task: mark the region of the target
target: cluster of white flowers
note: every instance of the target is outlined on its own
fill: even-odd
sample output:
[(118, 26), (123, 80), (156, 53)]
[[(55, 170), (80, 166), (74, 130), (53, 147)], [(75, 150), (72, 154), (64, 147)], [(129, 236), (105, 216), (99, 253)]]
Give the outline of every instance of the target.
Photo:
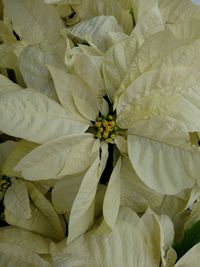
[(200, 74), (200, 7), (189, 0), (0, 0), (0, 267), (199, 267), (200, 257)]

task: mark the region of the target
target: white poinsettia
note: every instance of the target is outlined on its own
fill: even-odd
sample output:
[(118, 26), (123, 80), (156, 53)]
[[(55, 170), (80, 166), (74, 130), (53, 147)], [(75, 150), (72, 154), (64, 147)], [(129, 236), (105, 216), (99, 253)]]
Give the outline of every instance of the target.
[(51, 240), (33, 232), (18, 228), (16, 227), (8, 226), (0, 229), (0, 251), (1, 255), (0, 260), (0, 265), (6, 267), (10, 266), (15, 267), (21, 266), (32, 267), (38, 267), (36, 266), (45, 267), (49, 267), (52, 265), (43, 257), (50, 252), (50, 248)]
[(53, 1), (45, 0), (45, 2), (55, 4), (59, 13), (61, 18), (63, 19), (67, 26), (71, 26), (80, 21), (83, 21), (95, 17), (103, 15), (108, 16), (113, 16), (123, 28), (125, 32), (130, 33), (134, 25), (133, 18), (131, 12), (133, 5), (130, 0), (124, 1), (112, 0), (108, 2), (104, 0), (100, 1), (93, 0), (95, 1), (87, 0), (86, 1), (80, 0), (73, 0), (67, 1), (63, 0)]
[(23, 219), (27, 219), (31, 217), (31, 210), (29, 200), (28, 192), (23, 180), (17, 179), (13, 177), (10, 178), (6, 176), (2, 176), (2, 181), (5, 181), (5, 185), (7, 182), (7, 187), (8, 187), (5, 193), (3, 203), (4, 201), (4, 207), (10, 211), (12, 213), (18, 218)]
[[(131, 54), (127, 48), (126, 41), (117, 44), (106, 53), (105, 63), (103, 68), (107, 91), (110, 98), (114, 100), (117, 116), (117, 125), (121, 128), (128, 129), (127, 136), (129, 157), (136, 172), (141, 179), (150, 187), (161, 192), (170, 193), (174, 193), (191, 186), (194, 185), (194, 176), (198, 179), (198, 171), (199, 152), (198, 148), (192, 147), (190, 143), (189, 132), (198, 131), (199, 127), (198, 121), (199, 113), (199, 107), (195, 100), (199, 98), (198, 93), (199, 82), (198, 73), (196, 69), (199, 65), (199, 57), (194, 57), (192, 63), (189, 54), (184, 53), (183, 47), (179, 47), (172, 52), (168, 51), (162, 56), (156, 48), (160, 46), (161, 38), (159, 42), (160, 34), (163, 38), (165, 33), (160, 33), (155, 36), (157, 43), (155, 47), (151, 46), (152, 38), (144, 44), (136, 54), (132, 62), (126, 61), (127, 65), (123, 64), (125, 59)], [(153, 66), (150, 61), (144, 62), (142, 52), (145, 53), (144, 46), (149, 54), (148, 59), (155, 54), (157, 56)], [(184, 46), (185, 48), (194, 49), (194, 55), (198, 48), (198, 40), (190, 44)], [(189, 160), (194, 167), (188, 170)], [(172, 57), (176, 55), (176, 62)], [(170, 36), (167, 31), (166, 37)], [(121, 56), (116, 57), (117, 53)], [(178, 172), (178, 166), (181, 166)], [(194, 174), (196, 168), (196, 174)]]
[[(48, 186), (45, 186), (39, 183), (38, 184), (28, 183), (22, 179), (16, 178), (12, 175), (18, 174), (10, 170), (12, 164), (29, 151), (34, 147), (32, 143), (21, 141), (18, 143), (11, 141), (6, 141), (0, 145), (0, 191), (1, 211), (1, 215), (4, 221), (11, 225), (16, 226), (22, 229), (26, 229), (50, 238), (54, 240), (59, 241), (63, 239), (65, 235), (65, 225), (54, 209), (52, 205), (45, 196), (48, 190)], [(2, 253), (8, 254), (9, 246), (1, 244)], [(8, 256), (0, 259), (5, 260), (7, 265)], [(15, 258), (17, 253), (17, 252), (10, 256)], [(20, 248), (16, 248), (16, 252), (20, 250)], [(12, 238), (9, 242), (12, 244)]]
[(130, 209), (125, 207), (120, 209), (119, 215), (115, 227), (111, 233), (99, 234), (98, 231), (98, 224), (95, 225), (92, 230), (80, 237), (67, 246), (64, 242), (56, 247), (57, 246), (52, 246), (52, 257), (54, 265), (58, 267), (67, 265), (68, 266), (76, 266), (109, 267), (113, 266), (121, 267), (125, 266), (129, 267), (133, 266), (142, 267), (159, 266), (163, 251), (169, 247), (173, 239), (173, 225), (169, 218), (164, 215), (159, 217), (149, 209), (141, 218), (134, 212)]
[(4, 207), (5, 205), (4, 213), (4, 217), (6, 222), (10, 225), (14, 226), (40, 234), (55, 241), (61, 241), (65, 236), (65, 227), (64, 223), (55, 211), (51, 203), (36, 186), (32, 183), (23, 181), (19, 179), (11, 178), (11, 184), (8, 188), (5, 193), (4, 200)]
[(16, 45), (22, 42), (26, 44), (18, 57), (16, 62), (22, 75), (27, 87), (34, 87), (39, 91), (57, 100), (54, 87), (48, 70), (45, 65), (48, 64), (59, 67), (65, 62), (63, 60), (65, 48), (65, 39), (61, 34), (61, 30), (65, 27), (54, 7), (47, 4), (42, 0), (31, 1), (31, 0), (26, 1), (22, 0), (13, 2), (9, 0), (5, 0), (4, 3), (7, 16), (7, 20), (12, 22), (13, 28), (16, 33), (19, 37), (20, 41), (15, 41)]
[[(79, 51), (74, 53), (68, 67), (70, 72), (65, 71), (48, 66), (56, 88), (58, 97), (62, 105), (56, 104), (32, 90), (21, 90), (3, 95), (0, 104), (2, 109), (1, 128), (5, 132), (40, 143), (57, 138), (35, 149), (20, 162), (17, 167), (18, 171), (22, 171), (22, 175), (28, 179), (46, 179), (79, 173), (84, 171), (85, 173), (72, 209), (71, 221), (78, 221), (78, 217), (83, 215), (84, 211), (91, 214), (87, 216), (87, 223), (82, 221), (84, 225), (75, 228), (81, 230), (79, 234), (91, 225), (93, 210), (92, 204), (100, 177), (105, 166), (108, 154), (108, 143), (115, 143), (121, 152), (127, 154), (137, 175), (151, 188), (165, 194), (176, 194), (182, 190), (193, 186), (198, 178), (199, 169), (198, 164), (200, 155), (197, 147), (192, 147), (189, 141), (189, 133), (199, 129), (198, 118), (200, 111), (197, 104), (193, 99), (198, 99), (198, 82), (199, 76), (195, 68), (198, 64), (198, 58), (189, 68), (187, 55), (182, 55), (182, 50), (177, 49), (177, 57), (182, 56), (182, 62), (178, 61), (171, 63), (171, 55), (163, 57), (163, 61), (159, 59), (159, 68), (155, 67), (149, 70), (144, 69), (144, 73), (133, 79), (118, 98), (114, 97), (126, 81), (126, 75), (130, 76), (129, 67), (135, 64), (135, 58), (139, 53), (136, 38), (131, 38), (115, 45), (106, 52), (103, 68), (103, 80), (96, 58)], [(116, 219), (119, 202), (119, 193), (115, 201), (115, 209), (107, 208), (113, 205), (112, 199), (108, 197), (110, 190), (119, 192), (120, 185), (118, 172), (114, 168), (105, 197), (103, 211), (107, 224), (112, 228)], [(67, 111), (65, 118), (69, 116), (76, 119), (76, 123), (84, 125), (82, 129), (78, 127), (74, 131), (77, 135), (68, 136), (74, 127), (74, 120), (68, 120), (66, 124), (59, 118), (51, 117), (47, 114), (60, 114), (61, 108), (64, 115), (63, 105)], [(110, 106), (110, 111), (104, 97), (106, 91), (116, 110), (116, 115)], [(16, 128), (13, 126), (20, 121), (25, 110), (31, 110), (31, 116), (24, 117), (20, 127)], [(5, 102), (7, 107), (11, 104), (15, 109), (15, 117), (11, 116), (10, 110), (5, 110)], [(88, 205), (86, 209), (79, 209), (79, 205), (84, 198)], [(84, 193), (92, 176), (94, 178), (91, 189)], [(37, 112), (38, 108), (43, 111), (38, 119)], [(120, 169), (120, 158), (115, 167)], [(38, 104), (34, 106), (29, 102), (34, 100)], [(83, 133), (90, 125), (89, 133)], [(42, 125), (40, 132), (35, 130)], [(97, 165), (102, 170), (96, 171)], [(23, 101), (27, 105), (20, 106)], [(186, 102), (187, 97), (191, 102)], [(191, 122), (191, 114), (193, 114), (193, 118)], [(109, 215), (105, 215), (109, 209)], [(55, 126), (52, 130), (53, 121)]]
[(105, 51), (108, 49), (113, 38), (119, 36), (119, 38), (127, 38), (127, 36), (124, 32), (123, 28), (118, 24), (114, 16), (108, 16), (102, 15), (100, 16), (94, 17), (80, 22), (71, 27), (68, 27), (66, 30), (68, 36), (80, 42), (82, 41), (82, 42), (86, 41), (93, 46), (94, 46), (98, 47), (101, 51)]
[[(91, 185), (91, 190), (85, 198), (89, 206), (94, 200), (97, 185), (106, 163), (107, 157), (107, 143), (100, 145), (100, 141), (96, 139), (94, 134), (84, 133), (87, 128), (92, 125), (91, 120), (95, 120), (99, 112), (98, 106), (102, 105), (100, 102), (104, 103), (100, 96), (102, 93), (92, 91), (88, 85), (86, 85), (85, 98), (79, 98), (81, 87), (77, 88), (78, 92), (73, 92), (70, 87), (68, 91), (61, 91), (57, 94), (62, 98), (61, 102), (65, 100), (64, 107), (36, 91), (28, 89), (24, 90), (21, 89), (15, 90), (11, 93), (7, 92), (2, 94), (0, 101), (2, 101), (2, 112), (5, 111), (5, 122), (0, 125), (7, 127), (3, 131), (16, 136), (22, 137), (38, 143), (43, 143), (53, 139), (53, 141), (37, 148), (31, 153), (31, 158), (36, 152), (35, 162), (31, 159), (31, 165), (27, 165), (23, 172), (23, 176), (29, 179), (46, 179), (65, 176), (78, 173), (86, 170), (91, 164), (91, 170), (89, 169), (85, 174), (83, 186), (79, 195), (80, 199), (83, 191), (88, 187), (87, 182)], [(16, 132), (13, 134), (13, 129), (8, 129), (6, 116), (13, 113), (7, 112), (3, 106), (6, 102), (4, 96), (17, 103), (11, 105), (17, 109), (16, 114), (20, 120), (22, 114), (25, 114), (24, 122), (24, 126), (18, 127), (17, 116), (12, 121), (16, 124)], [(79, 109), (89, 100), (91, 101), (91, 109), (85, 113), (83, 109), (83, 115), (77, 110), (77, 106), (73, 104), (76, 101), (80, 102)], [(93, 214), (88, 219), (87, 225), (77, 228), (77, 232), (82, 231), (87, 229), (93, 219)], [(96, 72), (99, 77), (99, 83), (101, 86), (101, 90), (104, 90), (103, 81), (97, 68), (94, 63), (94, 73)], [(49, 118), (56, 125), (52, 128), (52, 123), (48, 123)], [(71, 75), (74, 82), (78, 83), (80, 82)], [(38, 165), (38, 171), (35, 170), (34, 164)], [(43, 164), (39, 159), (42, 155)], [(41, 132), (42, 128), (44, 134), (42, 138)], [(85, 206), (84, 210), (87, 214), (87, 207)], [(89, 182), (92, 177), (94, 182)], [(100, 148), (102, 153), (100, 160)], [(22, 170), (19, 164), (18, 170)], [(89, 95), (87, 89), (91, 91)], [(31, 129), (30, 125), (36, 129)], [(42, 126), (41, 131), (37, 131)], [(48, 165), (50, 166), (48, 174)], [(30, 110), (32, 114), (30, 118), (30, 116)], [(45, 124), (49, 129), (45, 128)], [(93, 207), (91, 206), (91, 214)], [(23, 101), (23, 106), (20, 105)], [(25, 109), (28, 112), (24, 113)], [(78, 198), (77, 202), (81, 201)], [(77, 206), (74, 212), (76, 213)], [(25, 131), (24, 127), (28, 129)], [(32, 106), (32, 112), (30, 109)], [(27, 132), (29, 127), (29, 133)], [(38, 158), (38, 152), (40, 155)], [(71, 85), (74, 86), (73, 82)]]
[[(86, 41), (93, 46), (97, 46), (100, 50), (105, 51), (114, 43), (126, 38), (130, 35), (136, 37), (140, 46), (144, 40), (155, 33), (163, 30), (165, 26), (158, 6), (158, 1), (137, 1), (139, 0), (131, 1), (118, 1), (114, 0), (110, 1), (94, 1), (89, 0), (85, 1), (71, 1), (70, 5), (61, 0), (56, 9), (60, 10), (61, 15), (65, 20), (67, 24), (76, 24), (67, 28), (70, 38), (78, 38), (78, 41)], [(67, 12), (73, 19), (68, 18)]]
[[(17, 171), (22, 171), (22, 175), (27, 179), (36, 180), (54, 178), (61, 178), (68, 175), (63, 182), (67, 191), (70, 181), (69, 175), (74, 175), (81, 173), (78, 179), (74, 180), (72, 176), (74, 187), (77, 194), (72, 207), (69, 223), (70, 240), (86, 230), (91, 225), (94, 215), (94, 208), (93, 204), (98, 183), (105, 168), (108, 155), (108, 143), (114, 143), (115, 136), (117, 144), (126, 150), (126, 142), (121, 135), (117, 136), (118, 129), (115, 124), (114, 115), (108, 113), (108, 104), (102, 97), (105, 93), (104, 84), (98, 67), (92, 56), (89, 56), (83, 53), (79, 53), (73, 57), (75, 74), (67, 73), (49, 66), (52, 75), (60, 102), (76, 119), (75, 124), (79, 121), (91, 127), (88, 129), (95, 134), (85, 133), (75, 135), (64, 135), (35, 149), (23, 159), (17, 166)], [(103, 208), (104, 217), (106, 222), (111, 229), (114, 226), (120, 203), (120, 179), (121, 159), (119, 158), (111, 176), (105, 196)], [(19, 90), (15, 92), (20, 95), (18, 103), (15, 93), (2, 95), (8, 99), (2, 99), (2, 106), (10, 100), (16, 102), (20, 105), (21, 101), (26, 100), (27, 112), (30, 106), (28, 100), (31, 99), (24, 96), (32, 95), (32, 99), (37, 96), (38, 101), (45, 101), (41, 106), (47, 101), (46, 97), (38, 94), (32, 90), (26, 89), (25, 91)], [(20, 128), (16, 128), (15, 135), (37, 142), (41, 142), (41, 130), (36, 137), (33, 131), (29, 125), (30, 118), (24, 120), (23, 133), (19, 133)], [(62, 202), (63, 200), (58, 189), (60, 185), (56, 185), (53, 191), (53, 200), (59, 212), (63, 211), (58, 204), (58, 199)], [(33, 110), (32, 127), (37, 127), (38, 117)], [(17, 106), (20, 108), (17, 116), (21, 117), (22, 113), (21, 106)], [(29, 134), (24, 128), (27, 124), (29, 128)], [(82, 58), (82, 65), (79, 64), (79, 58)], [(152, 191), (152, 200), (156, 193)], [(7, 118), (4, 124), (7, 128)], [(11, 126), (10, 133), (14, 133)], [(68, 210), (66, 205), (65, 213)], [(12, 121), (16, 123), (16, 118)], [(58, 132), (58, 128), (53, 130)], [(91, 71), (93, 74), (90, 79)], [(49, 123), (50, 128), (53, 125)], [(85, 221), (80, 218), (86, 218)], [(158, 198), (162, 199), (162, 195)], [(85, 191), (89, 192), (86, 195)], [(88, 171), (85, 170), (89, 167)], [(62, 184), (62, 182), (57, 183)]]

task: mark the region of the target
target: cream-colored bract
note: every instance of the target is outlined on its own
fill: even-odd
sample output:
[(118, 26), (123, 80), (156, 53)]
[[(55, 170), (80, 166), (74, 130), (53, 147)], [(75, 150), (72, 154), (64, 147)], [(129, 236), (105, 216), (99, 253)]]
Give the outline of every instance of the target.
[(16, 165), (15, 169), (22, 172), (22, 174), (26, 179), (33, 180), (37, 179), (39, 180), (43, 179), (58, 178), (66, 175), (70, 175), (85, 171), (89, 167), (91, 163), (96, 157), (99, 152), (99, 147), (98, 140), (94, 139), (93, 135), (89, 134), (83, 134), (81, 135), (74, 135), (66, 136), (58, 138), (35, 149), (30, 153), (26, 156)]
[[(88, 128), (87, 124), (72, 120), (68, 115), (68, 114), (63, 107), (54, 101), (42, 94), (34, 90), (30, 89), (22, 90), (16, 90), (13, 92), (7, 93), (2, 95), (0, 100), (1, 119), (1, 130), (8, 134), (23, 138), (38, 143), (43, 143), (54, 138), (68, 134), (73, 134), (78, 133), (84, 131)], [(21, 127), (18, 127), (20, 123)]]
[(72, 38), (78, 38), (78, 39), (86, 41), (96, 47), (105, 52), (109, 47), (111, 37), (110, 34), (120, 34), (118, 33), (123, 34), (124, 32), (123, 28), (118, 24), (114, 16), (105, 16), (101, 15), (78, 23), (68, 29), (69, 33), (69, 38), (72, 34)]
[(46, 5), (43, 0), (30, 1), (26, 1), (22, 0), (14, 2), (10, 0), (5, 0), (4, 2), (5, 8), (9, 15), (9, 17), (13, 23), (14, 29), (20, 37), (22, 36), (28, 43), (33, 44), (31, 45), (40, 43), (45, 40), (49, 40), (50, 42), (54, 42), (54, 39), (58, 34), (62, 27), (62, 23), (57, 13), (54, 8), (49, 5)]
[(6, 227), (0, 229), (0, 251), (1, 255), (0, 260), (0, 266), (11, 266), (15, 267), (22, 266), (30, 267), (34, 266), (49, 267), (51, 266), (49, 262), (42, 258), (42, 254), (48, 254), (51, 240), (43, 237), (38, 234), (14, 227), (10, 226)]
[[(16, 73), (16, 81), (20, 86), (12, 82), (0, 73), (0, 129), (3, 133), (24, 139), (14, 145), (7, 142), (0, 146), (0, 171), (10, 182), (10, 187), (3, 193), (5, 210), (4, 214), (6, 222), (13, 226), (8, 235), (18, 235), (19, 228), (38, 244), (38, 249), (20, 247), (16, 242), (10, 243), (0, 237), (0, 251), (3, 255), (1, 264), (8, 265), (8, 257), (13, 258), (13, 266), (20, 265), (22, 259), (27, 266), (50, 266), (43, 255), (49, 253), (44, 244), (49, 246), (48, 238), (61, 243), (57, 245), (51, 243), (53, 266), (118, 267), (130, 266), (145, 267), (159, 267), (161, 262), (166, 267), (172, 250), (168, 250), (173, 243), (174, 231), (170, 218), (174, 220), (176, 228), (179, 213), (188, 208), (199, 194), (200, 148), (190, 142), (190, 133), (200, 132), (200, 81), (199, 74), (200, 60), (199, 9), (188, 1), (151, 0), (102, 1), (84, 0), (56, 1), (22, 0), (18, 1), (4, 0), (5, 4), (6, 20), (0, 23), (0, 37), (4, 43), (0, 45), (1, 69), (12, 68)], [(102, 123), (109, 113), (113, 117), (112, 122), (117, 124), (112, 141), (97, 135), (103, 128), (94, 126), (96, 121)], [(172, 266), (188, 266), (193, 254), (200, 250), (197, 244), (175, 264), (173, 256)], [(99, 185), (108, 161), (112, 170), (104, 185)], [(74, 11), (74, 18), (64, 17), (61, 11), (62, 7)], [(200, 217), (193, 209), (187, 224), (191, 224)], [(65, 219), (68, 224), (68, 236), (65, 241)], [(12, 30), (23, 40), (13, 40)], [(109, 154), (112, 143), (114, 149), (113, 155)], [(141, 218), (135, 212), (144, 213)], [(69, 24), (76, 24), (66, 30)], [(87, 41), (87, 45), (78, 42)], [(43, 179), (47, 187), (41, 183)], [(152, 210), (156, 211), (160, 216), (156, 215)], [(40, 239), (44, 236), (44, 243)]]
[(121, 196), (120, 187), (120, 176), (121, 162), (121, 158), (119, 158), (115, 166), (111, 175), (105, 195), (103, 203), (103, 213), (104, 219), (106, 223), (110, 228), (111, 229), (113, 229), (117, 218), (120, 205), (120, 194)]
[[(166, 216), (159, 218), (149, 209), (142, 218), (138, 217), (137, 214), (128, 208), (121, 208), (119, 214), (116, 224), (112, 232), (108, 234), (99, 235), (96, 231), (96, 226), (90, 231), (69, 244), (67, 248), (60, 253), (61, 249), (52, 246), (52, 257), (55, 265), (59, 267), (70, 262), (73, 267), (73, 262), (78, 264), (74, 266), (108, 267), (117, 266), (117, 267), (132, 266), (142, 267), (159, 266), (160, 258), (160, 248), (168, 248), (171, 243), (171, 239), (173, 239), (173, 229), (171, 228), (172, 224), (169, 218)], [(164, 236), (168, 236), (168, 241)], [(166, 225), (168, 226), (166, 230)]]
[[(198, 131), (199, 127), (199, 106), (197, 100), (199, 97), (199, 76), (196, 71), (196, 64), (198, 65), (198, 57), (191, 63), (189, 56), (180, 49), (177, 49), (177, 58), (180, 57), (183, 63), (173, 61), (173, 68), (171, 64), (170, 56), (164, 58), (163, 62), (159, 63), (161, 70), (156, 67), (151, 70), (144, 70), (144, 73), (138, 73), (138, 77), (133, 77), (127, 72), (132, 81), (130, 83), (119, 98), (115, 98), (114, 104), (117, 112), (117, 125), (121, 128), (128, 129), (128, 155), (139, 177), (151, 188), (162, 193), (175, 194), (186, 188), (193, 186), (198, 179), (199, 168), (197, 163), (199, 160), (200, 153), (197, 147), (192, 147), (189, 141), (189, 132)], [(108, 57), (110, 66), (115, 66), (116, 57), (109, 57), (114, 50), (116, 54), (125, 56), (117, 59), (123, 65), (126, 53), (120, 54), (121, 48), (117, 43), (106, 54), (106, 58)], [(106, 59), (104, 66), (104, 76), (106, 80), (109, 76), (109, 84), (113, 73), (113, 77), (117, 77), (118, 69), (114, 67), (108, 69), (110, 75), (106, 76)], [(126, 73), (122, 78), (119, 88), (126, 82)], [(188, 160), (191, 160), (192, 168), (188, 167)], [(182, 174), (176, 173), (179, 165)], [(141, 149), (143, 148), (140, 154), (137, 148)], [(114, 93), (117, 97), (118, 92)], [(150, 177), (154, 177), (152, 181)], [(137, 164), (135, 160), (137, 157)], [(193, 45), (196, 44), (196, 40)]]
[(17, 217), (20, 218), (27, 219), (31, 217), (31, 210), (29, 201), (28, 192), (25, 183), (19, 179), (20, 180), (14, 179), (16, 178), (11, 178), (11, 185), (6, 191), (4, 199), (4, 205), (6, 209), (7, 209)]
[(52, 205), (38, 189), (31, 183), (25, 183), (28, 191), (29, 197), (31, 200), (30, 206), (31, 208), (31, 217), (27, 219), (22, 217), (20, 218), (18, 217), (7, 209), (5, 209), (5, 219), (8, 224), (37, 233), (52, 239), (59, 241), (63, 239), (65, 235), (65, 228), (58, 215), (55, 211)]
[(7, 93), (7, 92), (21, 89), (21, 87), (14, 83), (6, 77), (0, 74), (0, 94)]
[[(13, 4), (13, 2), (8, 0), (9, 1), (5, 1), (5, 11), (7, 15), (7, 24), (10, 28), (9, 20), (12, 21), (13, 29), (22, 41), (9, 42), (4, 44), (5, 48), (8, 55), (5, 62), (8, 68), (8, 64), (16, 64), (13, 68), (15, 71), (20, 73), (16, 76), (22, 75), (27, 87), (33, 87), (37, 90), (56, 100), (57, 100), (55, 89), (48, 70), (44, 64), (50, 64), (54, 66), (61, 67), (63, 64), (64, 53), (66, 44), (64, 36), (61, 35), (61, 31), (64, 27), (64, 26), (56, 10), (53, 6), (48, 5), (41, 0), (31, 1), (18, 1)], [(14, 44), (17, 48), (21, 42), (24, 45), (16, 59), (14, 48)], [(10, 61), (14, 57), (15, 60)]]

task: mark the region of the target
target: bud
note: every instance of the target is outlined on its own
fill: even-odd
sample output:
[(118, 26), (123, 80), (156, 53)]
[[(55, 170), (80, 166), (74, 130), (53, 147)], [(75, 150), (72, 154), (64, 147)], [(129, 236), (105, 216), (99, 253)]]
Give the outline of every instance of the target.
[(111, 138), (107, 138), (105, 141), (107, 143), (112, 143), (113, 140)]
[(96, 127), (99, 128), (103, 125), (102, 124), (100, 121), (96, 121), (95, 124)]
[(104, 139), (108, 138), (109, 134), (108, 132), (104, 132), (103, 134), (103, 138), (106, 138)]
[(103, 128), (101, 126), (99, 129), (98, 127), (98, 132), (101, 133), (103, 132)]
[(112, 133), (114, 134), (111, 134), (110, 138), (113, 140), (116, 138), (116, 134)]
[(102, 137), (101, 133), (97, 133), (96, 136), (98, 139), (101, 139)]
[(113, 120), (113, 116), (112, 115), (108, 115), (108, 118), (111, 122)]
[(105, 128), (108, 124), (107, 120), (103, 120), (102, 123), (102, 124)]

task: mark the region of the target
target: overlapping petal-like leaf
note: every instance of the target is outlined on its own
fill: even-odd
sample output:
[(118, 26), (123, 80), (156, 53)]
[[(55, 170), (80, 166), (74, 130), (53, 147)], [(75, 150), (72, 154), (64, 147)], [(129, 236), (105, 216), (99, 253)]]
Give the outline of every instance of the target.
[(0, 109), (2, 115), (0, 119), (0, 129), (4, 132), (8, 134), (23, 138), (38, 143), (42, 143), (57, 137), (62, 136), (68, 134), (72, 134), (79, 133), (86, 130), (88, 127), (88, 125), (77, 121), (72, 120), (69, 115), (62, 106), (57, 103), (44, 95), (35, 91), (31, 89), (24, 90), (17, 90), (13, 92), (2, 95), (0, 101)]
[(49, 238), (56, 240), (62, 240), (64, 237), (64, 227), (59, 217), (51, 204), (45, 197), (34, 185), (30, 183), (26, 183), (31, 201), (30, 208), (31, 206), (31, 217), (27, 219), (17, 217), (11, 212), (7, 209), (5, 209), (5, 220), (11, 225), (38, 233)]
[(78, 173), (85, 171), (96, 157), (99, 152), (99, 145), (97, 140), (95, 140), (91, 134), (84, 134), (80, 135), (73, 135), (61, 137), (42, 145), (35, 149), (21, 160), (17, 165), (15, 169), (22, 172), (22, 174), (26, 179), (35, 180), (47, 179), (65, 176), (66, 175), (70, 175)]
[(59, 33), (62, 27), (62, 23), (55, 9), (49, 5), (46, 5), (43, 0), (30, 1), (26, 1), (22, 0), (18, 1), (6, 0), (4, 2), (5, 8), (8, 13), (8, 15), (13, 24), (14, 29), (18, 34), (21, 37), (31, 44), (36, 44), (40, 43), (45, 40), (48, 40), (53, 43), (55, 38)]
[[(160, 257), (161, 231), (165, 231), (162, 227), (164, 221), (171, 221), (167, 218), (163, 218), (163, 222), (161, 224), (154, 213), (149, 210), (141, 219), (133, 212), (127, 208), (125, 208), (120, 210), (120, 211), (116, 225), (112, 232), (107, 235), (99, 235), (95, 232), (95, 228), (68, 245), (66, 252), (60, 254), (58, 258), (54, 257), (55, 249), (52, 252), (54, 264), (58, 266), (62, 266), (68, 262), (70, 262), (72, 267), (75, 263), (79, 266), (93, 266), (97, 267), (104, 266), (104, 267), (111, 266), (139, 266), (143, 267), (148, 266), (159, 266)], [(170, 236), (173, 236), (173, 233), (169, 232)], [(146, 255), (143, 257), (140, 255)]]
[(49, 253), (49, 251), (51, 240), (43, 237), (37, 234), (15, 227), (6, 227), (0, 229), (0, 249), (1, 253), (0, 264), (3, 266), (11, 266), (16, 267), (20, 265), (29, 267), (34, 266), (42, 266), (47, 267), (51, 265), (41, 257), (44, 253), (45, 254)]
[(12, 178), (11, 181), (11, 185), (6, 191), (4, 199), (4, 205), (6, 209), (7, 209), (17, 217), (20, 218), (27, 219), (31, 217), (31, 210), (29, 201), (28, 192), (26, 186), (22, 180)]

